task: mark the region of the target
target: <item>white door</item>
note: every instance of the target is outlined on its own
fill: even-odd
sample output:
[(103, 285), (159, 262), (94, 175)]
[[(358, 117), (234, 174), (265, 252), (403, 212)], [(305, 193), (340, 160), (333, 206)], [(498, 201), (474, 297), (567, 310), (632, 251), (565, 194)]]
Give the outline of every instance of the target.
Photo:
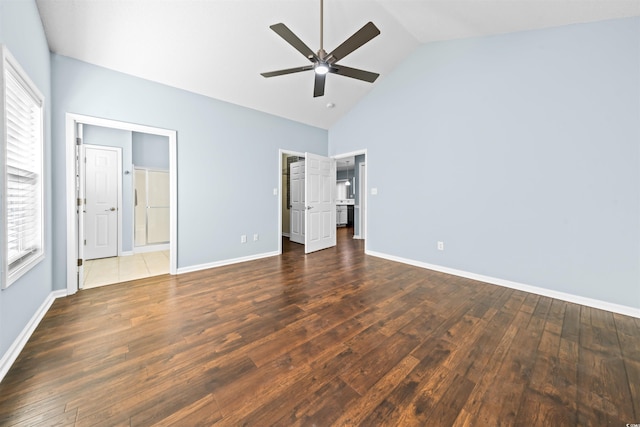
[(118, 210), (119, 162), (120, 152), (118, 148), (90, 146), (84, 146), (85, 156), (85, 197), (86, 201), (84, 222), (85, 238), (84, 256), (85, 260), (118, 256)]
[(305, 152), (305, 198), (306, 202), (305, 253), (313, 252), (336, 245), (336, 205), (335, 201), (336, 183), (336, 174), (335, 161), (329, 158)]
[(291, 204), (290, 209), (290, 241), (301, 244), (305, 244), (305, 161), (290, 163), (290, 200)]

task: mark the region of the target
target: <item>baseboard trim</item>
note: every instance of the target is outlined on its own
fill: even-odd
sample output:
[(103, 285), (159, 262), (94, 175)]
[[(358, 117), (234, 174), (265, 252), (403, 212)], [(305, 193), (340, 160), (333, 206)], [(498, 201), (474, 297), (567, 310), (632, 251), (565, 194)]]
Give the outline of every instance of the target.
[(56, 299), (67, 295), (67, 289), (52, 291), (35, 313), (22, 331), (14, 341), (7, 351), (0, 360), (0, 382), (1, 382), (21, 352), (38, 325)]
[(248, 256), (231, 259), (209, 263), (186, 267), (182, 267), (177, 269), (177, 274), (180, 274), (198, 271), (229, 265), (271, 257), (280, 255), (280, 252), (276, 251), (271, 252)]
[(290, 237), (290, 233), (286, 233), (284, 232), (283, 231), (282, 236), (288, 238)]
[(599, 300), (534, 286), (478, 274), (408, 259), (374, 251), (365, 250), (365, 254), (377, 257), (418, 267), (449, 274), (470, 279), (540, 295), (607, 311), (637, 318), (640, 318), (640, 309)]
[(131, 254), (144, 253), (161, 251), (170, 250), (170, 245), (171, 244), (168, 243), (164, 244), (158, 244), (148, 245), (135, 247)]

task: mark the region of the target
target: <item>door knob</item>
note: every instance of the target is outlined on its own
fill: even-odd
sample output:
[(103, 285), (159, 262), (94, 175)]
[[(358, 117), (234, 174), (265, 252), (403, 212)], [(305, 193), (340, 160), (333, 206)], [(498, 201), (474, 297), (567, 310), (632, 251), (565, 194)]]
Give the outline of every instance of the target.
[(307, 206), (306, 209), (309, 210), (313, 209), (313, 206)]
[(116, 208), (114, 207), (109, 208), (111, 209), (105, 209), (105, 211), (112, 211), (112, 212), (116, 210)]

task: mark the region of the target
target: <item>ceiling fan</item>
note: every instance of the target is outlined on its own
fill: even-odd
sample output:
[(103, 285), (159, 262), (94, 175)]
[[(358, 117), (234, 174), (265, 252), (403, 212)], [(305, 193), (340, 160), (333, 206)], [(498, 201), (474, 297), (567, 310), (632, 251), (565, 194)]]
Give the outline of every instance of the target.
[(372, 83), (376, 80), (379, 74), (337, 64), (337, 62), (380, 34), (380, 30), (370, 21), (340, 45), (328, 54), (323, 48), (323, 0), (320, 0), (320, 48), (316, 54), (303, 42), (283, 23), (275, 24), (269, 27), (308, 59), (313, 64), (305, 66), (261, 73), (263, 77), (272, 77), (305, 71), (314, 70), (315, 76), (314, 90), (313, 97), (324, 96), (326, 73), (336, 74)]

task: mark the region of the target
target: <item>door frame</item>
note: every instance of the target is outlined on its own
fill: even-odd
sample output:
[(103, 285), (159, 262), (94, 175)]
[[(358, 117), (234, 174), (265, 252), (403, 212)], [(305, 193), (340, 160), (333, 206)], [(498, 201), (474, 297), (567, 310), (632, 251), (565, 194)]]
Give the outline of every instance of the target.
[[(116, 225), (117, 229), (116, 233), (117, 239), (116, 251), (118, 256), (123, 256), (122, 243), (122, 208), (123, 204), (122, 191), (122, 148), (118, 147), (89, 144), (81, 144), (81, 154), (86, 158), (86, 148), (107, 150), (112, 151), (116, 151), (117, 155), (117, 216)], [(81, 215), (85, 217), (81, 222), (83, 226), (82, 228), (78, 227), (78, 231), (79, 235), (78, 239), (80, 243), (86, 238), (86, 215)], [(86, 163), (82, 169), (83, 173), (80, 178), (82, 184), (80, 187), (84, 189), (83, 196), (86, 201)], [(84, 259), (84, 253), (83, 256), (78, 258)], [(82, 213), (86, 213), (84, 209)]]
[[(360, 194), (361, 200), (359, 205), (360, 215), (365, 221), (361, 221), (360, 238), (365, 240), (365, 251), (368, 251), (368, 241), (366, 238), (368, 235), (368, 190), (367, 192), (368, 184), (368, 170), (369, 158), (367, 149), (363, 149), (335, 155), (331, 157), (336, 160), (345, 158), (354, 157), (360, 155), (364, 155), (365, 157), (364, 165), (365, 171), (365, 179), (363, 183), (361, 178), (357, 186), (364, 185), (366, 190)], [(364, 213), (362, 209), (362, 197), (364, 197)], [(362, 222), (364, 222), (364, 229), (362, 226)], [(354, 169), (355, 171), (355, 164)]]
[(78, 209), (77, 190), (78, 166), (76, 162), (76, 143), (78, 135), (78, 125), (82, 124), (100, 126), (110, 128), (169, 137), (170, 207), (170, 259), (169, 270), (172, 275), (177, 274), (177, 149), (177, 134), (176, 130), (171, 130), (106, 119), (70, 113), (66, 113), (65, 118), (66, 146), (65, 167), (66, 177), (65, 181), (66, 225), (67, 229), (66, 250), (66, 272), (67, 294), (71, 295), (77, 292), (79, 288), (79, 277), (78, 273), (81, 268), (79, 260), (78, 235)]
[(282, 224), (283, 212), (282, 208), (283, 202), (282, 174), (283, 168), (283, 162), (282, 160), (284, 155), (291, 156), (295, 156), (304, 157), (306, 153), (283, 149), (281, 148), (278, 152), (278, 183), (277, 194), (280, 197), (277, 197), (278, 202), (278, 250), (278, 254), (282, 254)]

